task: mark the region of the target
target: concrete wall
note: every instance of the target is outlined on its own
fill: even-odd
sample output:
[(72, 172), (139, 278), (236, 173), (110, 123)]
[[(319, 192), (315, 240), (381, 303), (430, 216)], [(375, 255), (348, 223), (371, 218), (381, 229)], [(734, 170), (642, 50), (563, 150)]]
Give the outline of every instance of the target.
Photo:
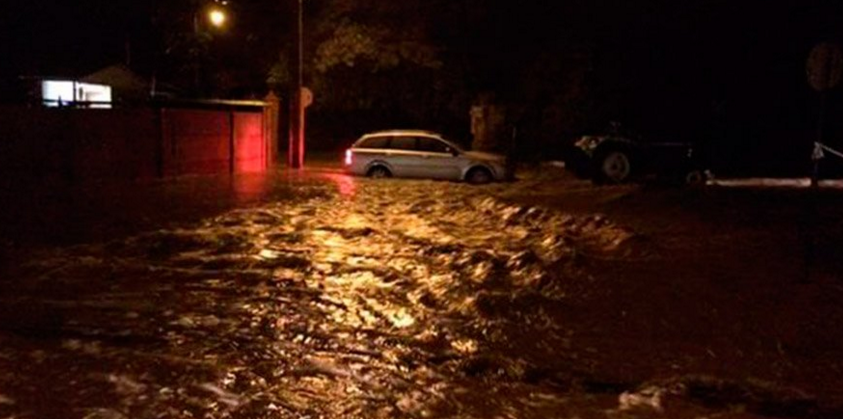
[(206, 174), (264, 171), (273, 159), (274, 134), (271, 129), (271, 115), (259, 107), (240, 109), (139, 108), (135, 109), (73, 109), (0, 107), (0, 174), (6, 179), (61, 180), (108, 179), (142, 179), (189, 174)]

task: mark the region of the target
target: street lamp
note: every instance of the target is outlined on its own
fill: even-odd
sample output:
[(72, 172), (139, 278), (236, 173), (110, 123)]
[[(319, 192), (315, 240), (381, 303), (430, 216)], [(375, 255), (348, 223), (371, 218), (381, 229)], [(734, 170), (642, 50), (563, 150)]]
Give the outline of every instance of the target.
[[(197, 35), (200, 33), (200, 16), (204, 15), (204, 17), (210, 24), (212, 26), (219, 29), (223, 27), (226, 22), (228, 17), (224, 8), (215, 4), (202, 10), (197, 10), (193, 16), (193, 24), (194, 34)], [(224, 5), (226, 3), (219, 3)]]
[(211, 24), (217, 28), (221, 28), (225, 24), (227, 17), (225, 13), (222, 9), (214, 7), (208, 13), (208, 18)]
[(200, 89), (200, 75), (201, 59), (200, 54), (202, 39), (206, 36), (210, 36), (212, 29), (222, 29), (228, 18), (226, 11), (223, 7), (228, 3), (225, 1), (214, 1), (212, 4), (196, 9), (193, 14), (193, 36), (195, 45), (195, 49), (192, 53), (194, 62), (193, 65), (193, 86), (198, 92)]

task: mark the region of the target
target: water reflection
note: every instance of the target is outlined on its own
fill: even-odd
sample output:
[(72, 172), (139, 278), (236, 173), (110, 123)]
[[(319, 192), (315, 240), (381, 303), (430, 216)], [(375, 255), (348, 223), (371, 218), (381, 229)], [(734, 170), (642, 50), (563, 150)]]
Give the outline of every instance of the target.
[[(494, 417), (556, 417), (561, 412), (603, 414), (606, 405), (592, 402), (580, 407), (576, 398), (562, 397), (542, 378), (566, 370), (569, 360), (557, 348), (570, 348), (570, 335), (546, 318), (551, 309), (561, 305), (559, 296), (576, 292), (552, 269), (576, 246), (595, 252), (614, 245), (620, 229), (609, 223), (517, 208), (484, 196), (477, 188), (433, 182), (359, 182), (343, 174), (326, 174), (329, 183), (306, 186), (318, 192), (298, 202), (273, 202), (229, 212), (191, 227), (153, 232), (114, 242), (46, 252), (20, 279), (50, 283), (56, 298), (10, 319), (25, 330), (36, 331), (62, 343), (55, 345), (2, 334), (0, 342), (0, 415), (57, 417), (52, 407), (75, 406), (79, 417), (100, 417), (104, 408), (111, 417)], [(259, 195), (267, 188), (262, 177), (240, 178), (236, 186), (246, 200)], [(41, 394), (52, 394), (50, 403), (37, 403)]]
[(349, 199), (354, 197), (357, 187), (357, 180), (352, 176), (345, 174), (329, 173), (322, 176), (334, 183), (341, 197)]
[(272, 189), (273, 177), (266, 173), (244, 173), (230, 176), (230, 185), (233, 192), (234, 202), (237, 205), (247, 204), (258, 201), (268, 196), (271, 189)]

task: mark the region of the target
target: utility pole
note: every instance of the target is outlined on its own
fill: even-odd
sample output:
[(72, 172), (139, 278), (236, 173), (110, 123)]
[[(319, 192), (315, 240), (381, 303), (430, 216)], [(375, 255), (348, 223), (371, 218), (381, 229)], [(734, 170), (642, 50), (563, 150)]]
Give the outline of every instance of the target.
[(304, 105), (302, 95), (303, 87), (303, 0), (296, 0), (297, 30), (296, 35), (297, 39), (296, 46), (295, 62), (296, 70), (296, 78), (295, 87), (291, 97), (290, 130), (288, 156), (288, 163), (290, 168), (299, 169), (304, 167), (304, 157), (305, 149), (304, 128), (305, 124)]

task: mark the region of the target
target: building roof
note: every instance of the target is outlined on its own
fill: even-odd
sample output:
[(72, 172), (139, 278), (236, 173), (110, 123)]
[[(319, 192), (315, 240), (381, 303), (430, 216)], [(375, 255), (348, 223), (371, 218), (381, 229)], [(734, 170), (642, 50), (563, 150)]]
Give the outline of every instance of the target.
[(149, 82), (145, 79), (135, 73), (125, 65), (121, 64), (117, 64), (99, 70), (80, 79), (81, 82), (108, 85), (117, 90), (128, 92), (134, 91), (137, 92), (147, 92), (149, 89)]

